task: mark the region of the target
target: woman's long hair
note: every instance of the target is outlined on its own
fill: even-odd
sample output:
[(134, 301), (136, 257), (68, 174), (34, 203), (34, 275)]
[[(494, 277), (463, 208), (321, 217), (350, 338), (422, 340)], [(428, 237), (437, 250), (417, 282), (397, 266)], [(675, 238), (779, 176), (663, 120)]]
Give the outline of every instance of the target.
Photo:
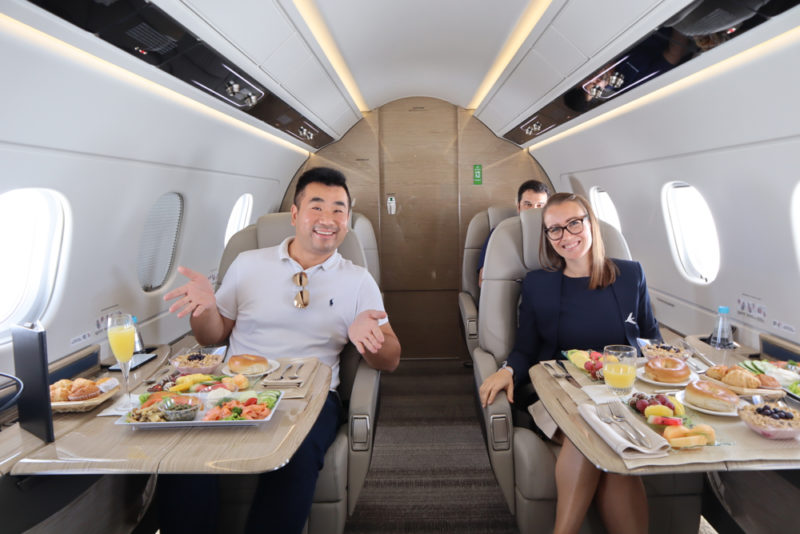
[(547, 237), (544, 217), (547, 211), (551, 206), (571, 201), (580, 205), (587, 215), (591, 230), (592, 244), (590, 249), (591, 261), (589, 289), (594, 289), (607, 287), (615, 281), (618, 269), (612, 260), (605, 255), (605, 249), (600, 231), (599, 223), (589, 203), (583, 196), (572, 193), (558, 193), (549, 198), (543, 209), (539, 251), (539, 258), (542, 268), (549, 271), (564, 271), (566, 264), (564, 258), (558, 254), (550, 241)]

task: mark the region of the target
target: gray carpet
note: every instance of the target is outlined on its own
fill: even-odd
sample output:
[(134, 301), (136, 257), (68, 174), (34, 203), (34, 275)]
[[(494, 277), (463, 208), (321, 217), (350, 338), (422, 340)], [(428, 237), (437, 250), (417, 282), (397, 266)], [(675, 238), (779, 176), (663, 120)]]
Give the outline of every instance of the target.
[(463, 367), (460, 359), (446, 360), (402, 360), (397, 372), (383, 374), (381, 380), (381, 403), (372, 464), (354, 514), (347, 522), (345, 532), (349, 534), (372, 533), (413, 533), (418, 534), (452, 532), (465, 533), (514, 534), (518, 532), (491, 471), (474, 405), (472, 369)]

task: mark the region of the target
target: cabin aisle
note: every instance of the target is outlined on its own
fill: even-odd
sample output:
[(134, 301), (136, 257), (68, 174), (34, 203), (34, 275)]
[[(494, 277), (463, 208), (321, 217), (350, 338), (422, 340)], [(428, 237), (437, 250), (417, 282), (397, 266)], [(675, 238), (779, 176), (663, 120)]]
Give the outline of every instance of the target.
[(518, 533), (513, 516), (509, 513), (491, 470), (475, 411), (472, 370), (463, 366), (461, 359), (431, 359), (415, 360), (403, 359), (395, 373), (383, 373), (381, 379), (381, 400), (372, 464), (353, 516), (347, 522), (345, 529), (346, 534), (375, 533), (413, 533), (418, 534), (447, 532), (507, 534)]

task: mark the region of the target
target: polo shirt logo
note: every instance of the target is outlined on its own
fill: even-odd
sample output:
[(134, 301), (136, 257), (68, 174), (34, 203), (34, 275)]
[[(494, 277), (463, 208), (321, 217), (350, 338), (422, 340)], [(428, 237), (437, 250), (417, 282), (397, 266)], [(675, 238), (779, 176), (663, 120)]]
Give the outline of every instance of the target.
[(330, 305), (331, 307), (335, 304), (334, 303), (333, 299), (330, 299), (329, 303), (329, 307)]

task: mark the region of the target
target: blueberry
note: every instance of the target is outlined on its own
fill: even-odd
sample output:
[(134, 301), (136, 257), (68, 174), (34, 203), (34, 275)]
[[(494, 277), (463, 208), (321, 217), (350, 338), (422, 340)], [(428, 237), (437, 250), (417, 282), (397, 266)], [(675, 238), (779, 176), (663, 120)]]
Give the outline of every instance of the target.
[(774, 411), (770, 416), (771, 418), (776, 419), (781, 419), (781, 417), (778, 413), (774, 413)]

